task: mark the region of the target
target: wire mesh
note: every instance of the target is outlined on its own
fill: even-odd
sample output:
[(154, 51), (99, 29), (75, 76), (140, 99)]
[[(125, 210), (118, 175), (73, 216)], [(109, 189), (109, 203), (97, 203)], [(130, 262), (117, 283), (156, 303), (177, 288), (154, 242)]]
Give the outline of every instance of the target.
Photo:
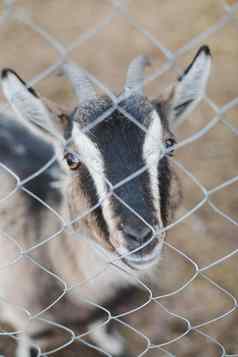
[[(96, 330), (112, 321), (116, 322), (120, 328), (135, 334), (140, 341), (138, 345), (142, 349), (134, 355), (186, 356), (189, 351), (192, 356), (238, 356), (238, 337), (231, 337), (232, 344), (227, 343), (222, 337), (229, 330), (237, 329), (237, 291), (231, 288), (235, 283), (235, 262), (223, 280), (212, 274), (214, 268), (225, 269), (224, 263), (230, 262), (232, 258), (237, 258), (238, 247), (236, 242), (221, 255), (208, 261), (196, 261), (196, 254), (188, 254), (183, 245), (176, 244), (176, 238), (172, 241), (168, 238), (164, 244), (167, 250), (190, 267), (191, 274), (173, 288), (169, 287), (171, 281), (167, 282), (168, 289), (163, 292), (153, 290), (151, 286), (117, 264), (117, 259), (108, 263), (106, 269), (112, 266), (123, 274), (127, 274), (136, 281), (146, 296), (145, 300), (135, 307), (121, 313), (114, 314), (106, 308), (80, 296), (80, 292), (77, 293), (82, 302), (104, 311), (106, 318), (100, 325), (92, 327)], [(92, 23), (89, 29), (72, 41), (59, 41), (55, 35), (51, 35), (50, 31), (37, 23), (27, 12), (27, 6), (12, 0), (5, 0), (2, 5), (1, 26), (7, 23), (19, 23), (43, 38), (57, 53), (56, 60), (41, 72), (34, 75), (28, 85), (35, 85), (43, 82), (55, 74), (65, 60), (69, 60), (75, 49), (80, 49), (97, 35), (108, 28), (120, 16), (156, 50), (160, 52), (165, 61), (145, 78), (145, 88), (172, 71), (181, 73), (180, 60), (192, 50), (196, 50), (203, 42), (207, 42), (215, 34), (219, 34), (232, 24), (237, 29), (238, 2), (219, 2), (222, 12), (215, 22), (174, 50), (166, 47), (159, 35), (155, 37), (136, 17), (130, 10), (130, 1), (107, 0), (110, 11), (98, 24)], [(41, 321), (50, 328), (62, 331), (66, 340), (54, 348), (43, 353), (38, 345), (38, 356), (55, 354), (66, 351), (64, 355), (70, 355), (69, 350), (73, 342), (79, 342), (87, 347), (90, 352), (100, 352), (103, 356), (111, 355), (85, 339), (92, 331), (89, 327), (81, 334), (64, 324), (49, 320), (44, 317), (45, 313), (56, 306), (68, 294), (84, 285), (96, 280), (98, 276), (105, 274), (104, 270), (84, 281), (79, 281), (69, 284), (61, 277), (39, 262), (32, 255), (51, 241), (59, 239), (63, 232), (73, 235), (72, 224), (79, 221), (103, 203), (99, 202), (88, 211), (72, 220), (67, 220), (53, 208), (24, 186), (53, 164), (55, 156), (47, 164), (35, 173), (22, 180), (3, 163), (1, 165), (15, 180), (15, 186), (10, 193), (1, 199), (1, 204), (6, 203), (17, 191), (21, 190), (30, 195), (57, 219), (60, 225), (59, 230), (27, 249), (20, 245), (16, 238), (1, 230), (1, 236), (15, 244), (18, 254), (14, 259), (1, 266), (1, 273), (12, 267), (18, 265), (22, 259), (27, 259), (35, 266), (57, 282), (61, 287), (61, 294), (41, 310), (33, 313), (22, 306), (13, 307), (22, 312), (30, 322), (37, 320)], [(219, 126), (222, 133), (226, 131), (233, 137), (238, 136), (237, 128), (233, 121), (229, 119), (229, 115), (238, 105), (238, 97), (229, 98), (220, 104), (207, 95), (203, 102), (210, 120), (194, 132), (190, 133), (175, 146), (178, 153), (181, 149), (181, 159), (173, 159), (174, 164), (179, 173), (189, 182), (191, 189), (200, 193), (200, 199), (163, 230), (170, 232), (192, 220), (193, 229), (202, 230), (197, 214), (203, 207), (214, 212), (214, 224), (219, 226), (219, 219), (226, 223), (226, 230), (231, 230), (238, 225), (237, 218), (229, 213), (216, 202), (217, 193), (223, 192), (222, 200), (229, 200), (226, 189), (232, 188), (238, 179), (237, 175), (216, 182), (209, 187), (194, 173), (199, 171), (187, 167), (182, 160), (184, 151), (210, 133)], [(129, 120), (138, 125), (137, 121), (121, 107), (112, 89), (100, 79), (89, 71), (90, 78), (101, 91), (109, 96), (115, 105)], [(143, 325), (133, 324), (135, 316), (144, 310), (151, 318), (158, 306), (160, 312), (156, 315), (156, 326), (152, 336), (148, 335)], [(146, 167), (113, 186), (110, 182), (110, 193), (135, 214), (139, 215), (115, 193), (115, 189), (141, 174)], [(203, 304), (208, 319), (195, 319), (185, 312), (196, 308), (198, 302)], [(24, 339), (24, 331), (9, 331), (2, 329), (0, 334), (3, 339), (8, 336), (16, 340)], [(198, 280), (202, 282), (203, 289), (207, 289), (207, 295), (201, 295), (199, 288), (187, 299), (188, 289)], [(180, 324), (180, 333), (172, 334), (166, 323), (169, 319), (174, 321), (173, 326)], [(212, 305), (217, 303), (213, 293), (225, 298), (218, 310), (214, 313)], [(211, 247), (209, 241), (203, 240), (199, 244), (203, 245), (202, 254)], [(221, 333), (216, 323), (227, 321)], [(104, 113), (93, 125), (105, 119), (109, 113)], [(0, 297), (1, 305), (10, 304), (4, 297)], [(7, 105), (2, 100), (1, 111), (5, 111)], [(176, 304), (183, 307), (178, 313)], [(217, 139), (222, 142), (223, 138), (221, 134)], [(225, 279), (232, 281), (227, 286)], [(218, 155), (214, 147), (214, 156)], [(156, 338), (157, 331), (161, 338)], [(234, 321), (229, 325), (228, 319)], [(221, 155), (225, 148), (221, 147)], [(209, 169), (201, 164), (201, 168)], [(180, 268), (179, 262), (176, 270)], [(234, 230), (234, 236), (238, 233)], [(169, 304), (167, 298), (171, 299)], [(92, 249), (96, 249), (92, 244)]]

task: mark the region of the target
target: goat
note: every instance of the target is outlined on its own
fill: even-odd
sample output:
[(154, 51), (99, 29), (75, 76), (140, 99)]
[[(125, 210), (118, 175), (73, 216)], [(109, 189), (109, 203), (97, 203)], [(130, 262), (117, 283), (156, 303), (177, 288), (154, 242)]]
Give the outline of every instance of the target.
[[(6, 261), (6, 257), (15, 256), (21, 246), (23, 254), (15, 264), (6, 264), (0, 275), (1, 319), (8, 321), (30, 338), (20, 339), (17, 355), (23, 357), (30, 356), (30, 347), (35, 343), (45, 345), (38, 338), (51, 323), (62, 323), (86, 318), (100, 305), (112, 301), (122, 290), (135, 286), (140, 278), (151, 275), (158, 264), (165, 236), (164, 228), (171, 220), (179, 200), (179, 184), (169, 159), (175, 145), (175, 128), (195, 107), (204, 96), (210, 70), (211, 58), (209, 47), (203, 46), (199, 50), (192, 62), (165, 96), (151, 101), (143, 94), (143, 71), (146, 64), (145, 57), (137, 57), (129, 66), (125, 87), (116, 104), (106, 95), (98, 97), (86, 72), (72, 64), (64, 64), (64, 71), (73, 82), (81, 104), (71, 111), (40, 97), (33, 88), (29, 88), (21, 78), (11, 69), (2, 69), (2, 83), (3, 91), (16, 115), (2, 115), (0, 126), (1, 148), (0, 159), (3, 166), (1, 178), (1, 188), (10, 195), (0, 203), (1, 239), (0, 261)], [(125, 355), (125, 346), (116, 335), (96, 328), (91, 335), (92, 340), (101, 348), (113, 356)], [(57, 160), (43, 170), (43, 166), (54, 156), (55, 151)], [(17, 176), (22, 180), (16, 191), (12, 190)], [(64, 284), (75, 289), (70, 289), (60, 297), (65, 288)], [(25, 179), (33, 174), (32, 179)], [(51, 235), (52, 239), (44, 242)], [(39, 169), (39, 174), (34, 176)]]

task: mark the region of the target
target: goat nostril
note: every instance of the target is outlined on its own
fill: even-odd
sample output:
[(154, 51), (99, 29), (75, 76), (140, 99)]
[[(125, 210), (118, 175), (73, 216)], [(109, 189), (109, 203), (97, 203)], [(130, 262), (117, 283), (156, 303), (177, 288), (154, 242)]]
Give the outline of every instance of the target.
[(143, 235), (143, 240), (146, 241), (150, 240), (153, 236), (153, 232), (149, 229), (148, 228), (147, 233), (145, 233), (144, 237)]
[(145, 241), (149, 240), (152, 236), (153, 234), (152, 230), (147, 227), (140, 228), (138, 227), (124, 226), (123, 229), (123, 233), (129, 238), (135, 241)]

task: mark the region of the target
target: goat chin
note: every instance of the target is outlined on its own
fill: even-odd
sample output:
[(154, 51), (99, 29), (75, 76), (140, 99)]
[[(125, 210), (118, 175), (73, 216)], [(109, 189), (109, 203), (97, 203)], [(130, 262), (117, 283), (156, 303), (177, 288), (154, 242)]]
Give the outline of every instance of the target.
[(115, 247), (114, 252), (106, 250), (103, 246), (99, 244), (92, 240), (92, 244), (94, 247), (95, 253), (99, 255), (103, 259), (107, 262), (105, 263), (124, 268), (128, 267), (135, 271), (140, 270), (144, 270), (148, 271), (159, 262), (162, 249), (164, 242), (164, 235), (158, 239), (158, 243), (150, 254), (142, 254), (140, 249), (132, 252), (125, 248), (123, 245)]

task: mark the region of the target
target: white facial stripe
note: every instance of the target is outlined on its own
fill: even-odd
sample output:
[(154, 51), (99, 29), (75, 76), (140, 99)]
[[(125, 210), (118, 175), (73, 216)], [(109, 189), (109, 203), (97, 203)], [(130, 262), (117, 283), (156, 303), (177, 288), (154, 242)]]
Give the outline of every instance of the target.
[(150, 177), (151, 191), (154, 201), (154, 206), (158, 214), (160, 226), (162, 226), (162, 222), (161, 218), (159, 200), (159, 192), (158, 171), (158, 167), (160, 156), (162, 140), (162, 130), (161, 121), (159, 116), (155, 110), (151, 113), (151, 123), (147, 131), (143, 147), (143, 157), (145, 161), (148, 168), (148, 172)]
[(100, 152), (97, 147), (96, 144), (91, 141), (88, 136), (87, 136), (81, 132), (77, 124), (75, 124), (73, 128), (72, 136), (80, 156), (80, 160), (84, 163), (93, 179), (100, 199), (104, 198), (107, 192), (105, 176), (104, 172), (104, 168), (103, 159)]
[[(81, 132), (79, 127), (75, 122), (73, 129), (72, 136), (80, 156), (80, 160), (84, 163), (88, 170), (93, 180), (98, 194), (99, 200), (103, 200), (101, 204), (103, 214), (107, 222), (113, 222), (113, 216), (108, 199), (105, 198), (108, 192), (106, 182), (106, 177), (105, 175), (103, 159), (100, 152), (95, 143), (90, 140), (88, 136), (87, 136)], [(111, 227), (108, 227), (110, 231)]]

